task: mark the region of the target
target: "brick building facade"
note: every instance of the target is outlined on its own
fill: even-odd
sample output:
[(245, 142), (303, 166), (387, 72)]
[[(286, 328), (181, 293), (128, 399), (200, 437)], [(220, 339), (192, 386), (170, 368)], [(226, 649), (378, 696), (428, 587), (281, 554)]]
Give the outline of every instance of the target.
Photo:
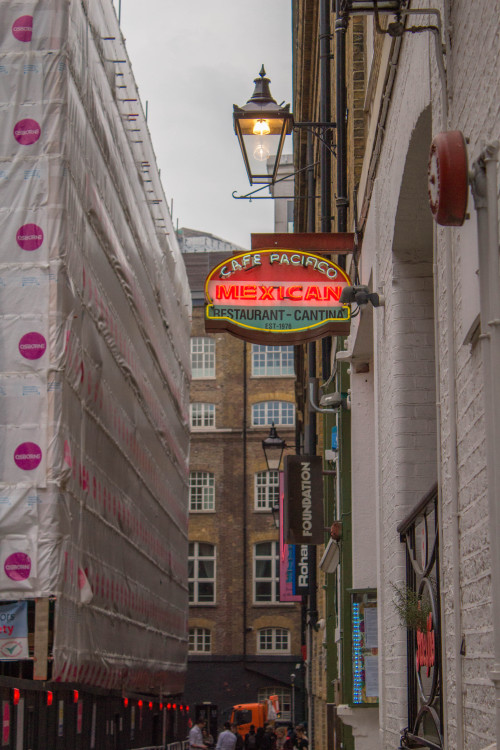
[(217, 706), (219, 728), (227, 718), (233, 704), (259, 701), (273, 694), (279, 695), (282, 721), (303, 717), (301, 612), (298, 603), (279, 603), (278, 533), (270, 508), (278, 502), (277, 476), (268, 473), (261, 441), (268, 436), (272, 421), (289, 446), (295, 444), (294, 364), (293, 347), (264, 347), (248, 344), (228, 334), (206, 335), (204, 324), (204, 281), (210, 270), (228, 257), (227, 252), (186, 252), (184, 257), (193, 298), (190, 487), (190, 600), (189, 623), (190, 645), (185, 699), (191, 706), (209, 701)]

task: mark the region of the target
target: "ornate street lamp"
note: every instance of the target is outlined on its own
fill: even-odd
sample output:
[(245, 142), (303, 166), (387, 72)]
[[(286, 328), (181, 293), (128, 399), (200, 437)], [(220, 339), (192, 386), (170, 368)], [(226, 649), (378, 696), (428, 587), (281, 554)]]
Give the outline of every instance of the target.
[[(331, 154), (335, 154), (335, 147), (332, 142), (332, 131), (336, 128), (336, 124), (331, 122), (296, 122), (290, 110), (290, 105), (277, 104), (270, 92), (270, 80), (266, 76), (264, 66), (262, 66), (259, 77), (254, 79), (255, 87), (253, 95), (243, 107), (233, 105), (233, 115), (234, 129), (238, 138), (250, 184), (273, 185), (276, 181), (286, 135), (297, 129), (305, 130), (318, 139)], [(246, 199), (265, 188), (261, 188), (245, 196), (236, 196), (233, 192), (233, 197)]]
[(293, 124), (293, 117), (290, 111), (290, 105), (278, 105), (272, 96), (269, 88), (270, 80), (267, 76), (263, 65), (258, 78), (254, 79), (255, 89), (252, 96), (242, 108), (233, 104), (233, 118), (235, 132), (238, 138), (250, 184), (273, 184), (275, 181), (286, 136), (292, 132)]
[(261, 441), (264, 452), (267, 466), (269, 471), (279, 471), (284, 450), (287, 446), (285, 440), (279, 436), (273, 423), (270, 429), (268, 437)]
[(280, 509), (279, 505), (273, 505), (271, 509), (272, 514), (273, 518), (273, 522), (276, 529), (280, 529)]

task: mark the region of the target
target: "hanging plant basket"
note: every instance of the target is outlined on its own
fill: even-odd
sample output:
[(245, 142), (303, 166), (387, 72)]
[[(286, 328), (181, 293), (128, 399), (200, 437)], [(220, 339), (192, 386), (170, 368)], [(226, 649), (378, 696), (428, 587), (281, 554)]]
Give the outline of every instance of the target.
[(419, 630), (426, 631), (428, 620), (429, 615), (432, 611), (430, 602), (426, 599), (422, 598), (415, 590), (406, 585), (399, 585), (392, 584), (394, 595), (393, 603), (400, 618), (401, 624), (409, 630)]

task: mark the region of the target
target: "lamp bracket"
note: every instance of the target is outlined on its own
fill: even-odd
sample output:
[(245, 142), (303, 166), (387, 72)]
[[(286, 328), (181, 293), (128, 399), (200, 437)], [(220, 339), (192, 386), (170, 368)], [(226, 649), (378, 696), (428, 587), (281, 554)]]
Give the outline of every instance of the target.
[(312, 134), (316, 138), (329, 150), (332, 155), (336, 157), (336, 147), (329, 142), (329, 132), (335, 130), (337, 126), (336, 123), (328, 122), (309, 122), (294, 122), (293, 129), (304, 130)]
[[(310, 196), (261, 196), (253, 197), (261, 191), (271, 187), (271, 184), (267, 185), (267, 184), (242, 196), (236, 195), (236, 191), (231, 192), (234, 199), (246, 199), (250, 201), (257, 199), (270, 199), (275, 200), (280, 198), (289, 200), (293, 198), (300, 198), (305, 199)], [(300, 173), (313, 168), (319, 164), (318, 160), (312, 164), (306, 166), (291, 174), (285, 176), (275, 181), (272, 185), (274, 185), (278, 183), (292, 178)], [(319, 196), (315, 196), (317, 199)]]

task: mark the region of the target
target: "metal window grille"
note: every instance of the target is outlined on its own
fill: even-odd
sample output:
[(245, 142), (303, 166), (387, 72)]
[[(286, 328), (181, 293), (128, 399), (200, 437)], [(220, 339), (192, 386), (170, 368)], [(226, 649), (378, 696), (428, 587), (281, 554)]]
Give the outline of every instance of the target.
[(440, 750), (444, 747), (442, 717), (443, 713), (442, 678), (440, 591), (438, 490), (436, 485), (421, 501), (398, 527), (401, 541), (406, 545), (406, 587), (419, 597), (419, 607), (429, 611), (426, 626), (421, 630), (408, 622), (407, 629), (407, 687), (408, 727), (402, 732), (401, 747), (425, 746), (434, 750)]

